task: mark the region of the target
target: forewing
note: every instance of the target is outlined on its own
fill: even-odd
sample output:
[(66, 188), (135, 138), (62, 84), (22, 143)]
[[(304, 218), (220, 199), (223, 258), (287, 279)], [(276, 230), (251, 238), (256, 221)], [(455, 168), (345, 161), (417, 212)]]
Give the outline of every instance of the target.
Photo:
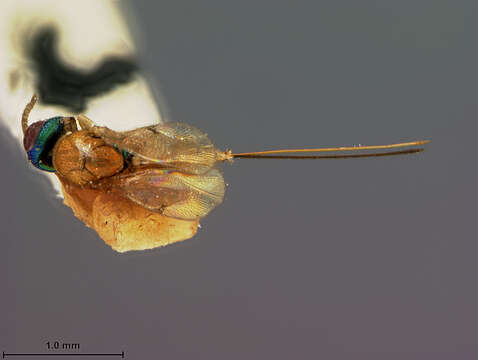
[(159, 168), (144, 168), (129, 174), (118, 176), (113, 187), (120, 191), (125, 196), (134, 202), (150, 210), (161, 213), (167, 216), (180, 219), (191, 220), (202, 218), (223, 201), (225, 186), (222, 174), (216, 169), (212, 169), (201, 175), (190, 174)]
[(145, 127), (125, 132), (116, 132), (104, 127), (94, 127), (92, 130), (95, 134), (102, 137), (106, 142), (119, 148), (133, 155), (137, 159), (139, 164), (157, 164), (164, 168), (174, 169), (191, 174), (204, 174), (210, 170), (218, 160), (220, 152), (215, 147), (205, 133), (189, 125), (182, 123), (168, 123)]

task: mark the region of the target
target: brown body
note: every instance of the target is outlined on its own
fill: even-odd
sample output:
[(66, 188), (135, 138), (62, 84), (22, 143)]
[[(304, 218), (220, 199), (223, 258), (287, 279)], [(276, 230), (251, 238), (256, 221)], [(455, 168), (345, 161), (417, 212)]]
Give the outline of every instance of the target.
[[(70, 206), (77, 217), (96, 230), (106, 243), (119, 252), (149, 249), (188, 239), (195, 235), (200, 220), (224, 200), (225, 184), (221, 172), (215, 167), (217, 162), (235, 158), (268, 157), (291, 158), (337, 158), (383, 156), (419, 152), (424, 149), (412, 149), (393, 152), (319, 156), (294, 156), (278, 154), (373, 150), (381, 150), (423, 145), (429, 141), (417, 141), (385, 145), (305, 149), (273, 150), (234, 154), (230, 151), (222, 152), (216, 148), (205, 133), (189, 125), (181, 123), (157, 124), (123, 132), (118, 132), (105, 127), (96, 126), (93, 121), (82, 115), (77, 118), (63, 117), (60, 124), (56, 117), (28, 125), (28, 116), (38, 98), (34, 95), (24, 111), (21, 122), (24, 133), (24, 147), (33, 165), (42, 170), (55, 171), (62, 185), (66, 205)], [(47, 146), (55, 141), (53, 150)], [(128, 161), (123, 157), (122, 152), (127, 153)], [(82, 130), (78, 130), (76, 120), (80, 125)]]
[(123, 156), (113, 147), (106, 144), (102, 139), (91, 136), (86, 130), (80, 130), (63, 136), (56, 144), (53, 150), (53, 164), (58, 174), (76, 184), (82, 186), (103, 178), (112, 176), (120, 172), (124, 166)]
[[(63, 136), (56, 144), (53, 151), (53, 162), (56, 169), (56, 174), (62, 184), (65, 204), (72, 208), (74, 214), (88, 226), (94, 229), (105, 242), (118, 252), (149, 249), (188, 239), (196, 234), (199, 220), (185, 220), (172, 218), (147, 209), (111, 190), (106, 190), (109, 181), (113, 182), (116, 175), (123, 171), (131, 171), (125, 163), (122, 155), (113, 147), (107, 144), (101, 139), (93, 136), (85, 130), (80, 130)], [(101, 179), (102, 187), (96, 186)]]

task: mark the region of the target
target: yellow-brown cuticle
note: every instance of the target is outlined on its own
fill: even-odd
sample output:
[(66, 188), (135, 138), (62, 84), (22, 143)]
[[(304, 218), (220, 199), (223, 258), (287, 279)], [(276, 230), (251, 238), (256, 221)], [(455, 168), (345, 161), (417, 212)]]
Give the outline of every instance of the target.
[(123, 156), (114, 148), (108, 145), (101, 139), (93, 137), (86, 131), (78, 131), (71, 134), (63, 136), (57, 143), (53, 151), (53, 165), (58, 173), (69, 180), (78, 185), (84, 185), (88, 183), (106, 177), (111, 176), (122, 170), (123, 166)]

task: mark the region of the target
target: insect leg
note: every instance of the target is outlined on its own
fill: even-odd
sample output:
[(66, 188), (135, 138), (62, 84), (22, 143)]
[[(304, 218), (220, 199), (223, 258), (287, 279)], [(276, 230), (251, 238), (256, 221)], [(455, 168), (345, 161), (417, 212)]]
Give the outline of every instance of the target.
[(67, 133), (70, 132), (72, 133), (78, 131), (78, 129), (75, 118), (73, 117), (63, 117), (62, 119), (64, 127), (64, 129)]
[(77, 116), (77, 119), (78, 121), (82, 130), (89, 130), (93, 127), (95, 126), (92, 120), (85, 116), (81, 114)]

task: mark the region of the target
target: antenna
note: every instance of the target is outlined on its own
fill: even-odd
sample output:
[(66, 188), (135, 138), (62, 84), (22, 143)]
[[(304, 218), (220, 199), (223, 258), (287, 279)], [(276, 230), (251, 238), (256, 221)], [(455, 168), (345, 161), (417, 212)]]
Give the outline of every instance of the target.
[(28, 127), (28, 118), (30, 113), (38, 99), (38, 95), (34, 94), (31, 99), (29, 103), (26, 106), (23, 112), (21, 122), (23, 133), (25, 134), (26, 131)]

